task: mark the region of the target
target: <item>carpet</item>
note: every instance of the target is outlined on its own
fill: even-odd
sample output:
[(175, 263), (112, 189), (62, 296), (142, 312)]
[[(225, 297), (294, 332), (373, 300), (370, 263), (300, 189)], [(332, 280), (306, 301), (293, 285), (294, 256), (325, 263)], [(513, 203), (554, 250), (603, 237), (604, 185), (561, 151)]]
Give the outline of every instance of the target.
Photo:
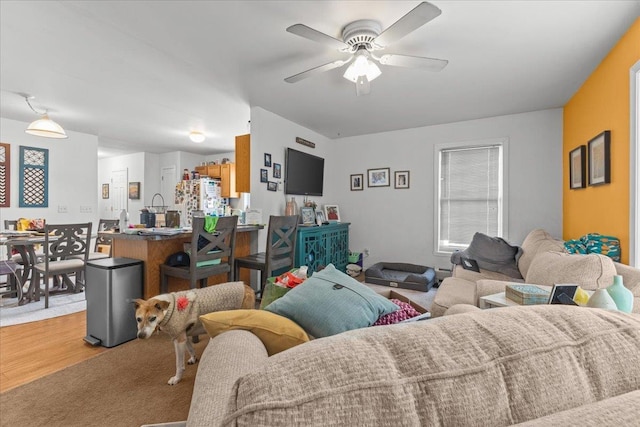
[(0, 309), (0, 327), (8, 326), (37, 321), (74, 313), (85, 310), (86, 306), (85, 292), (75, 294), (67, 293), (54, 295), (50, 295), (49, 304), (49, 309), (44, 309), (44, 297), (39, 301), (28, 303), (19, 307), (17, 298), (2, 298)]
[[(167, 381), (175, 372), (175, 356), (171, 340), (167, 334), (157, 334), (147, 340), (134, 340), (113, 348), (86, 361), (0, 394), (0, 426), (101, 426), (132, 427), (144, 424), (186, 420), (198, 365), (187, 365), (183, 380), (175, 386), (168, 386)], [(208, 336), (201, 336), (201, 341), (195, 345), (196, 353), (200, 357), (208, 340)]]

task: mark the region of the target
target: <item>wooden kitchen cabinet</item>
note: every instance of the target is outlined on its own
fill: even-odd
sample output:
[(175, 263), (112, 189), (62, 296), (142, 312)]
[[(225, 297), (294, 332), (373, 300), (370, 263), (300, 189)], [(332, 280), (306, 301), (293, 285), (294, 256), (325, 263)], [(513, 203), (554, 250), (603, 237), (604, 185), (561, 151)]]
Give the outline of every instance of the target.
[(250, 151), (250, 134), (240, 135), (235, 137), (235, 155), (236, 173), (235, 171), (236, 179), (236, 191), (239, 192), (250, 193), (250, 174), (251, 164), (250, 160), (251, 156)]
[[(206, 166), (207, 170), (207, 171), (206, 175), (213, 178), (221, 178), (221, 166), (223, 165), (217, 164), (215, 165), (210, 165)], [(223, 197), (227, 197), (229, 196), (225, 196)]]
[(233, 163), (226, 163), (228, 164), (217, 165), (220, 166), (221, 193), (221, 196), (225, 198), (238, 198), (239, 194), (236, 190), (236, 165)]
[(202, 177), (208, 177), (220, 179), (221, 187), (221, 197), (226, 198), (239, 198), (239, 193), (236, 189), (236, 165), (233, 163), (228, 163), (226, 164), (199, 166), (195, 167), (195, 170), (199, 172)]

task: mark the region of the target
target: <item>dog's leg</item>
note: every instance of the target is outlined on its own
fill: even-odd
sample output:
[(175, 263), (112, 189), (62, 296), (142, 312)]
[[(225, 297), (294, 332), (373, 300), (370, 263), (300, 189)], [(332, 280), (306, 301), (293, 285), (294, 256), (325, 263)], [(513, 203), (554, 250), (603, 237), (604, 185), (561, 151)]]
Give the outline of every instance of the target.
[(185, 368), (184, 358), (187, 345), (187, 338), (186, 333), (183, 332), (177, 337), (173, 340), (176, 358), (176, 371), (175, 376), (170, 378), (168, 382), (169, 385), (174, 385), (178, 383), (181, 379), (183, 375)]
[(190, 357), (187, 362), (189, 365), (194, 364), (198, 361), (195, 350), (190, 340), (186, 339), (186, 348), (189, 353)]

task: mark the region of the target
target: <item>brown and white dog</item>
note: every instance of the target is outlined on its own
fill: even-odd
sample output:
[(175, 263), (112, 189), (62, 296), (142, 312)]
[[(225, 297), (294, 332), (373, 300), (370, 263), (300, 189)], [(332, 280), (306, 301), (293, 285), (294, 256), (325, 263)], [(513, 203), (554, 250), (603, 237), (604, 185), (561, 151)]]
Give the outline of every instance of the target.
[(168, 385), (176, 385), (181, 379), (185, 369), (185, 350), (189, 353), (188, 365), (198, 362), (192, 343), (187, 336), (195, 336), (206, 333), (198, 316), (217, 311), (221, 311), (242, 308), (254, 308), (255, 302), (255, 295), (252, 289), (241, 282), (230, 282), (204, 288), (159, 295), (148, 300), (138, 299), (134, 300), (137, 325), (137, 337), (141, 339), (147, 339), (157, 330), (168, 333), (173, 340), (176, 358), (176, 374), (168, 380)]

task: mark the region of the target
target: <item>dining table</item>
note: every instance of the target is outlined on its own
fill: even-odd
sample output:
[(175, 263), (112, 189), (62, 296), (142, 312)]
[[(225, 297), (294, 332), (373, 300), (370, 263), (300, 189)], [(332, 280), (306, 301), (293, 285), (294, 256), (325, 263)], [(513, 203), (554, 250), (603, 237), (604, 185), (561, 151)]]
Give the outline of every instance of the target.
[[(23, 305), (30, 302), (40, 300), (40, 294), (37, 283), (33, 280), (34, 274), (34, 265), (41, 261), (43, 254), (36, 253), (37, 245), (45, 244), (45, 237), (43, 232), (9, 232), (0, 230), (0, 245), (5, 245), (10, 256), (13, 249), (22, 257), (20, 274), (16, 271), (16, 278), (23, 287), (27, 282), (29, 285), (27, 290), (23, 292), (18, 304)], [(53, 278), (54, 287), (50, 293), (57, 293), (71, 289), (75, 289), (75, 283), (65, 274)], [(49, 235), (49, 242), (59, 237)]]

